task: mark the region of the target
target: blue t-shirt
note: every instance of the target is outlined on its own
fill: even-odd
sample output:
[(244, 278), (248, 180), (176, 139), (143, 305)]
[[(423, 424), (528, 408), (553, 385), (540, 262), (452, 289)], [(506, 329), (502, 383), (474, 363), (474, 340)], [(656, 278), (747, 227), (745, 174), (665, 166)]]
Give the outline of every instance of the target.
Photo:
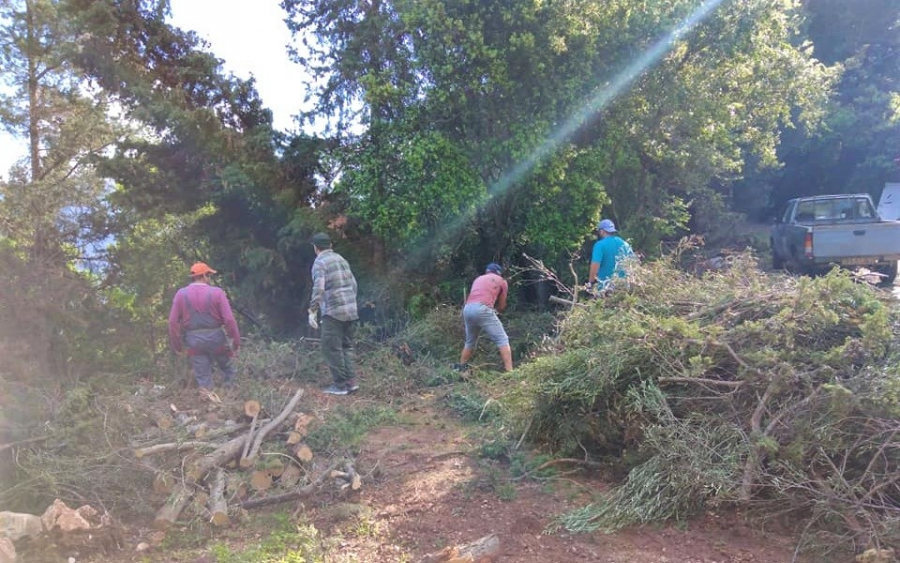
[(597, 280), (601, 282), (611, 279), (614, 275), (617, 277), (625, 277), (625, 272), (619, 263), (623, 257), (633, 256), (633, 252), (629, 244), (618, 236), (612, 235), (601, 239), (596, 242), (593, 248), (591, 262), (600, 264), (597, 275)]

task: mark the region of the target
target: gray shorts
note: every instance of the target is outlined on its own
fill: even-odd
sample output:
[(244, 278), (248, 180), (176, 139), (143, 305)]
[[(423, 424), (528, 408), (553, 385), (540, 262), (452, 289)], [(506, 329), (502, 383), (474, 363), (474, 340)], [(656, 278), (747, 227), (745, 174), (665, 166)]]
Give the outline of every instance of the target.
[(496, 311), (492, 308), (480, 303), (471, 303), (464, 306), (463, 313), (466, 336), (465, 347), (469, 349), (473, 349), (481, 332), (484, 331), (492, 341), (496, 344), (498, 348), (509, 344), (509, 339), (497, 315)]

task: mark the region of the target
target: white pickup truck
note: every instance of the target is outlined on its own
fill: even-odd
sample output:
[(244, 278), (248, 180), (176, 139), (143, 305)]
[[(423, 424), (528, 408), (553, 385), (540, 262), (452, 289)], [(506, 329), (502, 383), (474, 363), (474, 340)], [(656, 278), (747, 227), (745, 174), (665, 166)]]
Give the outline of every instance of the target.
[(773, 257), (773, 266), (779, 268), (784, 267), (802, 273), (814, 273), (824, 271), (835, 265), (846, 267), (865, 267), (885, 274), (884, 283), (892, 284), (897, 275), (900, 252), (900, 221), (889, 221), (881, 219), (868, 194), (806, 196), (790, 200), (784, 213), (772, 227), (770, 239)]

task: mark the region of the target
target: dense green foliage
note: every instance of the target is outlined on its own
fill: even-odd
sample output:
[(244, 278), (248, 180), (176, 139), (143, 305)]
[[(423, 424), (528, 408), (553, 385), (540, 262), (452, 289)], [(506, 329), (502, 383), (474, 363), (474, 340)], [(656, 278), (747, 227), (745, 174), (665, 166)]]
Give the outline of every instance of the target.
[[(863, 546), (872, 541), (897, 541), (888, 528), (900, 491), (891, 478), (900, 467), (900, 457), (885, 452), (898, 414), (895, 392), (896, 335), (891, 330), (896, 320), (883, 295), (837, 271), (817, 279), (771, 276), (759, 272), (750, 256), (737, 256), (725, 271), (695, 277), (674, 267), (670, 257), (636, 271), (632, 288), (566, 316), (557, 339), (534, 361), (517, 370), (528, 384), (515, 387), (517, 409), (532, 438), (564, 454), (614, 458), (630, 470), (625, 484), (606, 499), (562, 519), (571, 530), (614, 529), (631, 524), (686, 517), (711, 506), (737, 502), (790, 512), (811, 522), (811, 528)], [(867, 523), (855, 528), (849, 520), (852, 513)]]
[(823, 127), (811, 136), (804, 126), (785, 130), (777, 153), (782, 166), (775, 170), (759, 171), (752, 167), (747, 179), (736, 186), (734, 192), (736, 209), (766, 218), (791, 197), (816, 194), (867, 192), (877, 197), (885, 181), (900, 181), (900, 107), (898, 101), (900, 30), (897, 25), (900, 3), (896, 0), (861, 0), (850, 3), (839, 0), (815, 0), (806, 3), (805, 32), (817, 58), (840, 72), (840, 78), (834, 88), (825, 115)]
[[(67, 0), (8, 0), (2, 3), (3, 125), (28, 140), (29, 154), (0, 187), (4, 246), (29, 268), (77, 279), (95, 295), (87, 302), (113, 305), (104, 322), (140, 328), (140, 344), (104, 354), (109, 359), (130, 357), (132, 366), (144, 363), (163, 347), (159, 322), (186, 263), (203, 258), (229, 274), (222, 280), (240, 308), (266, 329), (290, 333), (300, 328), (308, 292), (309, 234), (330, 226), (362, 278), (364, 299), (375, 304), (379, 319), (444, 301), (453, 301), (488, 259), (521, 264), (523, 250), (561, 269), (601, 215), (614, 218), (637, 249), (648, 256), (688, 229), (727, 243), (737, 217), (729, 208), (753, 211), (805, 188), (796, 178), (814, 165), (830, 182), (815, 189), (872, 189), (890, 175), (896, 140), (896, 59), (888, 56), (897, 43), (896, 0), (867, 0), (867, 9), (851, 10), (839, 2), (725, 1), (695, 22), (697, 2), (593, 2), (379, 2), (369, 5), (342, 0), (284, 1), (289, 28), (308, 39), (294, 57), (320, 78), (309, 118), (324, 118), (336, 126), (317, 137), (277, 133), (253, 83), (229, 76), (197, 37), (168, 23), (166, 0), (130, 2)], [(813, 147), (841, 138), (841, 157)], [(135, 358), (147, 340), (153, 344), (143, 359)], [(781, 165), (777, 182), (765, 170)]]
[[(773, 165), (780, 126), (789, 124), (792, 112), (807, 126), (817, 121), (829, 88), (830, 72), (810, 56), (810, 49), (798, 40), (799, 7), (780, 1), (726, 2), (693, 30), (672, 41), (660, 60), (640, 65), (661, 37), (688, 17), (696, 3), (596, 2), (383, 2), (362, 5), (351, 1), (284, 2), (297, 33), (313, 33), (321, 45), (300, 61), (317, 63), (326, 81), (320, 93), (318, 114), (341, 116), (361, 106), (366, 132), (350, 141), (346, 164), (352, 171), (338, 187), (350, 193), (350, 211), (366, 219), (368, 227), (396, 250), (417, 253), (428, 236), (426, 267), (499, 258), (516, 261), (521, 249), (535, 249), (548, 259), (561, 257), (584, 239), (603, 210), (627, 228), (639, 248), (654, 253), (659, 241), (686, 227), (692, 216), (701, 230), (714, 226), (725, 205), (715, 197), (715, 186), (737, 178), (748, 155)], [(627, 90), (616, 93), (613, 86), (629, 73), (636, 77)], [(430, 197), (452, 185), (457, 197)], [(707, 200), (708, 211), (693, 201)]]
[[(2, 393), (1, 404), (53, 395), (0, 433), (1, 443), (31, 436), (46, 413), (79, 429), (81, 414), (96, 409), (93, 373), (168, 375), (165, 315), (190, 263), (201, 258), (219, 269), (245, 333), (295, 335), (305, 330), (312, 232), (328, 229), (360, 278), (363, 309), (380, 326), (362, 331), (372, 350), (363, 375), (398, 367), (371, 390), (379, 398), (413, 385), (453, 381), (447, 370), (404, 366), (400, 357), (375, 342), (418, 320), (402, 338), (421, 358), (443, 365), (459, 353), (459, 300), (488, 260), (526, 267), (525, 252), (561, 272), (583, 273), (591, 228), (601, 216), (613, 218), (636, 249), (649, 258), (690, 230), (719, 246), (733, 244), (741, 213), (763, 218), (788, 197), (810, 193), (867, 191), (876, 196), (883, 182), (897, 178), (900, 152), (900, 0), (798, 0), (648, 1), (283, 0), (287, 26), (303, 43), (292, 56), (317, 78), (309, 84), (315, 107), (304, 118), (330, 124), (315, 134), (278, 132), (252, 81), (229, 75), (196, 35), (170, 24), (168, 0), (0, 0), (0, 125), (25, 141), (27, 154), (0, 183), (0, 383), (16, 392)], [(634, 469), (615, 506), (572, 516), (570, 526), (614, 525), (686, 514), (708, 501), (792, 499), (832, 530), (851, 520), (848, 507), (897, 501), (893, 484), (877, 485), (896, 461), (888, 455), (875, 462), (898, 406), (896, 376), (881, 369), (891, 336), (889, 313), (870, 291), (837, 274), (814, 280), (765, 277), (747, 262), (701, 280), (680, 272), (667, 259), (646, 264), (634, 290), (565, 319), (555, 349), (529, 360), (553, 320), (544, 312), (508, 318), (516, 359), (531, 386), (516, 387), (535, 415), (529, 433), (556, 451), (624, 455)], [(847, 490), (811, 495), (810, 471), (829, 476), (840, 466)], [(528, 271), (516, 276), (511, 308), (529, 309)], [(267, 374), (270, 349), (249, 350), (244, 368)], [(884, 536), (887, 525), (877, 512), (862, 526)], [(85, 396), (46, 391), (88, 384)], [(78, 457), (60, 441), (52, 459)], [(477, 357), (491, 366), (495, 353), (486, 347)], [(82, 493), (83, 475), (65, 484)]]

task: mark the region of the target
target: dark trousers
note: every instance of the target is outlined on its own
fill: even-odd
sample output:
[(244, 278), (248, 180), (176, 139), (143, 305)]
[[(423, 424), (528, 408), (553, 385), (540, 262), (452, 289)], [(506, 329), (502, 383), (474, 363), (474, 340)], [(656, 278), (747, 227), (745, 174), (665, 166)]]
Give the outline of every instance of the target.
[(206, 389), (211, 389), (214, 383), (213, 378), (213, 366), (217, 365), (222, 372), (224, 385), (229, 385), (233, 383), (236, 372), (232, 359), (233, 354), (228, 344), (224, 331), (219, 327), (218, 329), (204, 329), (188, 331), (185, 335), (185, 344), (187, 348), (187, 353), (199, 387)]
[(355, 367), (355, 358), (353, 341), (357, 321), (341, 321), (326, 315), (322, 317), (321, 336), (321, 350), (333, 377), (335, 384), (342, 385), (356, 378)]

